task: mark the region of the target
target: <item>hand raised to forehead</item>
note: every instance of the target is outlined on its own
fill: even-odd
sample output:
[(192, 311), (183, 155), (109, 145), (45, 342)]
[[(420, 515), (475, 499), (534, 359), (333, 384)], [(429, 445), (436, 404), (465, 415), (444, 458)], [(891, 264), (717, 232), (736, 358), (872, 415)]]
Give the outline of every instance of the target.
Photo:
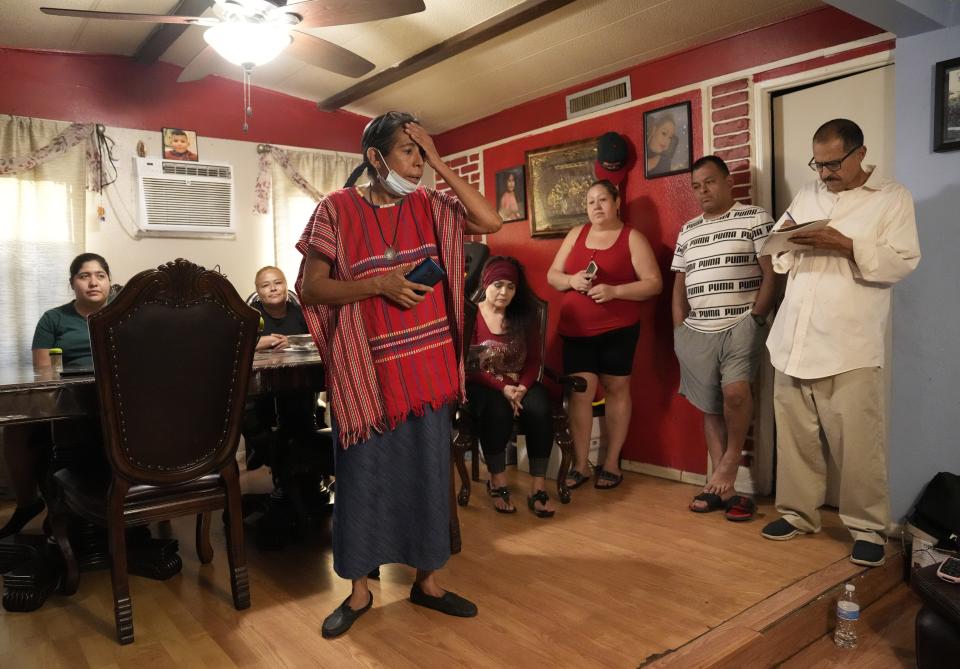
[(436, 161), (440, 159), (439, 153), (429, 133), (418, 123), (409, 122), (404, 125), (404, 132), (423, 149), (427, 163), (434, 167)]

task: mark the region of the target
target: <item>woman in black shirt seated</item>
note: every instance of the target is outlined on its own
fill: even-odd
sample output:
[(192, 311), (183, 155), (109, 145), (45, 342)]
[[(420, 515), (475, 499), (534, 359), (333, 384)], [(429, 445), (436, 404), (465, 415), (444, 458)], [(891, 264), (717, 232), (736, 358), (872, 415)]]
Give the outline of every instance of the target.
[[(309, 441), (315, 438), (316, 423), (315, 414), (317, 405), (315, 392), (308, 390), (291, 390), (257, 397), (248, 401), (243, 430), (246, 454), (247, 468), (253, 470), (265, 463), (274, 469), (275, 481), (278, 485), (276, 468), (287, 453), (282, 445), (292, 438)], [(309, 332), (300, 306), (289, 295), (285, 276), (278, 267), (267, 266), (260, 269), (255, 276), (255, 286), (258, 298), (252, 305), (262, 313), (263, 327), (256, 347), (257, 351), (279, 351), (289, 346), (288, 335), (305, 334)]]
[(287, 335), (307, 334), (308, 330), (300, 306), (289, 297), (286, 279), (282, 271), (275, 266), (265, 266), (258, 271), (255, 277), (255, 287), (259, 299), (254, 305), (263, 315), (264, 326), (256, 350), (281, 350), (288, 345)]

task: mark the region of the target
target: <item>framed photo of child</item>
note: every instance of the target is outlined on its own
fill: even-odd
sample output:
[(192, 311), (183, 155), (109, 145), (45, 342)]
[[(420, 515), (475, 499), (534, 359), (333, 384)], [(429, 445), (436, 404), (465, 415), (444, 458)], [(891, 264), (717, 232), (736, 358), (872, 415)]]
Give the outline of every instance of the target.
[(496, 192), (498, 212), (503, 222), (512, 222), (526, 219), (526, 209), (524, 167), (523, 165), (502, 170), (496, 173)]
[(199, 157), (198, 154), (197, 135), (195, 131), (176, 128), (162, 128), (163, 148), (163, 158), (169, 160), (175, 160), (198, 161)]

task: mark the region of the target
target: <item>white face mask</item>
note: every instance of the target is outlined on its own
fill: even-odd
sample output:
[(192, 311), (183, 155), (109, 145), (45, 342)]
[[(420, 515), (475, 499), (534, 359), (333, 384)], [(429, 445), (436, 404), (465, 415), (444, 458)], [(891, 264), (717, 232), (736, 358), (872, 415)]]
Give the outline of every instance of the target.
[(388, 175), (385, 177), (380, 176), (379, 171), (377, 172), (379, 180), (386, 190), (395, 196), (402, 197), (407, 195), (415, 191), (419, 185), (420, 180), (414, 183), (398, 174), (388, 165), (383, 157), (382, 153), (378, 150), (381, 160), (388, 170)]

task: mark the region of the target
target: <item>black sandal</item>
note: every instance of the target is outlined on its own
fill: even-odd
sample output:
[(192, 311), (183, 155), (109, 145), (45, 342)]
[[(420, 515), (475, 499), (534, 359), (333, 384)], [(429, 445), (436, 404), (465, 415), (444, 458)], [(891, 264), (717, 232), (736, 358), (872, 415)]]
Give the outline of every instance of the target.
[[(598, 468), (594, 484), (594, 488), (601, 490), (610, 490), (615, 488), (621, 484), (623, 480), (623, 474), (616, 475), (603, 469)], [(603, 485), (600, 483), (606, 483)]]
[(539, 518), (549, 518), (554, 516), (555, 510), (537, 509), (535, 505), (537, 501), (545, 505), (550, 499), (546, 492), (543, 490), (539, 490), (527, 497), (527, 503), (530, 510)]
[(566, 479), (570, 479), (574, 481), (573, 485), (568, 483), (567, 487), (571, 490), (575, 489), (581, 486), (590, 479), (590, 474), (584, 474), (572, 468), (566, 475)]
[(511, 505), (511, 494), (508, 487), (504, 486), (496, 488), (493, 487), (488, 479), (487, 484), (487, 490), (489, 495), (494, 498), (500, 498), (506, 504), (511, 506), (510, 508), (504, 509), (494, 505), (494, 510), (499, 513), (508, 514), (516, 513), (517, 509)]

